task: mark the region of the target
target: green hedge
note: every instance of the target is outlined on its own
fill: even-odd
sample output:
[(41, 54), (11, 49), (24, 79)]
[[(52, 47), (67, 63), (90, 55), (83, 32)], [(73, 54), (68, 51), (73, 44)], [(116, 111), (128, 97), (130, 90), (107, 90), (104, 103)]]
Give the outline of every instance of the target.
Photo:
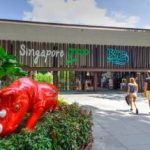
[(25, 128), (20, 131), (21, 132), (15, 133), (7, 137), (4, 137), (0, 138), (0, 149), (3, 150), (78, 150), (80, 146), (85, 146), (93, 140), (92, 135), (92, 115), (77, 104), (75, 103), (70, 105), (66, 103), (62, 102), (59, 103), (60, 110), (58, 111), (52, 112), (54, 113), (47, 112), (42, 116), (36, 126), (36, 129), (32, 132), (27, 133)]
[(49, 83), (53, 83), (53, 77), (52, 73), (48, 72), (47, 73), (43, 74), (45, 73), (39, 73), (35, 74), (34, 79), (35, 80), (38, 82), (44, 82)]

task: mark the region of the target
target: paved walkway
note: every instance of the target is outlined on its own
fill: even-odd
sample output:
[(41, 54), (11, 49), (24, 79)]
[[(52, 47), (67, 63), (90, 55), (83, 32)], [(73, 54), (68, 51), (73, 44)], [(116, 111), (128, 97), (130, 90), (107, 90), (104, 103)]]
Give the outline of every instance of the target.
[(125, 94), (121, 92), (111, 91), (113, 92), (107, 91), (102, 91), (104, 92), (88, 93), (90, 92), (84, 93), (78, 93), (70, 94), (72, 93), (60, 94), (71, 103), (76, 101), (77, 102), (84, 106), (88, 109), (92, 110), (93, 114), (93, 119), (94, 123), (93, 130), (94, 139), (93, 150), (149, 150), (150, 148), (150, 116), (148, 113), (148, 106), (146, 98), (144, 98), (141, 93), (138, 96), (137, 105), (139, 109), (139, 115), (137, 115), (133, 112), (134, 113), (128, 112), (129, 108), (126, 104), (124, 100)]

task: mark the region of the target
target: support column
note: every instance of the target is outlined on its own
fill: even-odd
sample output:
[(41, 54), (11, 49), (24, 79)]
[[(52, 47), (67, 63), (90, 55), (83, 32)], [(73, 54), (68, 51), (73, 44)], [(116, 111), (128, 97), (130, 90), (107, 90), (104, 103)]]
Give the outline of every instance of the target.
[(142, 76), (143, 73), (138, 72), (137, 75), (137, 81), (139, 88), (138, 92), (139, 90), (139, 92), (143, 92), (143, 86), (144, 78)]
[(58, 71), (53, 71), (53, 83), (58, 89)]
[(94, 92), (97, 88), (98, 79), (97, 72), (94, 72), (94, 86), (93, 90)]

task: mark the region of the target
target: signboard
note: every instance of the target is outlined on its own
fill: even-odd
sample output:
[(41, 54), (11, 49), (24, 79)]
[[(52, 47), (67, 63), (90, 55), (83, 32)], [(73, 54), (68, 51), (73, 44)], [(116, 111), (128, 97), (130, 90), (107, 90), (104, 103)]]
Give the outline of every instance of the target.
[[(44, 58), (44, 61), (46, 64), (48, 57), (64, 57), (65, 53), (64, 50), (44, 50), (46, 49), (40, 50), (30, 49), (25, 46), (25, 44), (21, 44), (20, 46), (20, 50), (19, 52), (20, 56), (32, 56), (33, 58), (34, 65), (35, 64), (37, 64), (39, 60), (39, 58)], [(69, 64), (79, 61), (74, 57), (77, 56), (85, 56), (89, 54), (90, 53), (88, 49), (71, 48), (68, 48), (69, 52), (69, 53), (66, 58), (67, 58), (66, 61), (67, 64)]]
[(74, 57), (77, 56), (85, 56), (90, 54), (90, 51), (87, 49), (71, 48), (67, 49), (69, 50), (69, 53), (67, 57), (66, 62), (68, 64), (73, 63), (79, 61)]
[(111, 63), (117, 65), (124, 65), (128, 63), (129, 61), (129, 59), (128, 52), (124, 50), (117, 50), (112, 48), (108, 48), (107, 51), (107, 63)]
[(33, 60), (34, 64), (37, 64), (40, 57), (43, 57), (44, 59), (45, 64), (47, 62), (47, 58), (50, 57), (59, 57), (57, 56), (63, 57), (64, 55), (64, 51), (62, 50), (58, 51), (60, 50), (43, 50), (45, 49), (41, 50), (37, 50), (26, 48), (27, 47), (23, 44), (21, 44), (20, 47), (20, 53), (19, 51), (21, 57), (22, 56), (33, 56)]

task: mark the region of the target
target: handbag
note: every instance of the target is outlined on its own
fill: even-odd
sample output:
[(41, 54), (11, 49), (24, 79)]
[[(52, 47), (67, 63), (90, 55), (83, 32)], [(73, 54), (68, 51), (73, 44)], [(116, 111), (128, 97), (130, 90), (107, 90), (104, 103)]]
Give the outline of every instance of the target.
[(130, 98), (129, 94), (125, 96), (125, 100), (128, 105), (130, 105)]

